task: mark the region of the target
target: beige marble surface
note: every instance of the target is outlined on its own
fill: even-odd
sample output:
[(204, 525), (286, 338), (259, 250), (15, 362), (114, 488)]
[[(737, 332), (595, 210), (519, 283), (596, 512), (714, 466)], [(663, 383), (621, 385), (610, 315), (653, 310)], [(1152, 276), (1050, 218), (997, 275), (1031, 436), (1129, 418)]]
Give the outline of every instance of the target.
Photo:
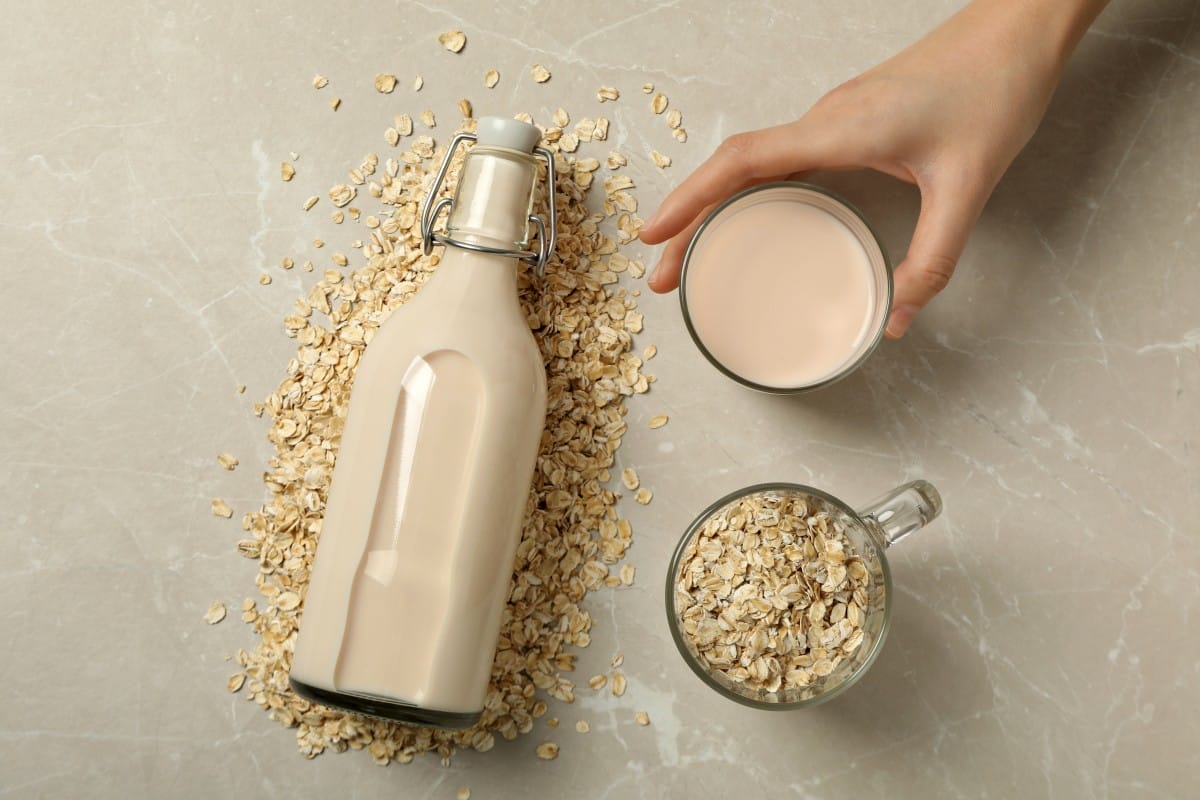
[[(650, 507), (634, 507), (636, 586), (592, 596), (593, 644), (579, 656), (583, 677), (624, 651), (629, 693), (554, 707), (562, 753), (553, 763), (532, 756), (546, 729), (442, 767), (432, 758), (383, 769), (358, 752), (303, 761), (289, 732), (225, 688), (226, 654), (251, 643), (251, 632), (232, 618), (210, 628), (200, 618), (213, 599), (236, 605), (252, 592), (253, 564), (236, 556), (237, 524), (208, 515), (209, 498), (223, 495), (241, 515), (261, 501), (266, 428), (249, 406), (276, 386), (294, 346), (279, 323), (312, 277), (275, 268), (281, 256), (327, 260), (307, 244), (317, 235), (345, 248), (354, 234), (299, 210), (302, 199), (331, 185), (362, 152), (385, 149), (381, 134), (394, 112), (432, 108), (448, 116), (463, 95), (482, 113), (597, 113), (595, 87), (612, 83), (625, 94), (610, 110), (614, 140), (629, 152), (648, 208), (727, 134), (793, 117), (830, 88), (912, 40), (958, 5), (952, 0), (817, 2), (518, 3), (503, 13), (489, 3), (110, 3), (8, 3), (0, 43), (0, 271), (5, 320), (0, 332), (0, 647), (0, 797), (449, 797), (465, 785), (480, 799), (503, 797), (1186, 797), (1196, 792), (1200, 655), (1200, 9), (1192, 0), (1117, 0), (1084, 42), (1042, 129), (992, 199), (952, 285), (900, 344), (886, 344), (857, 376), (809, 398), (758, 397), (719, 377), (686, 340), (674, 297), (644, 297), (647, 330), (638, 342), (659, 344), (654, 391), (632, 403), (632, 430), (620, 455), (656, 490)], [(727, 704), (695, 680), (673, 651), (661, 606), (661, 575), (677, 534), (706, 501), (736, 486), (771, 479), (807, 481), (858, 502), (918, 475), (936, 482), (947, 500), (945, 517), (895, 551), (896, 626), (875, 669), (845, 697), (806, 714), (763, 714)], [(895, 255), (903, 252), (917, 206), (913, 191), (876, 176), (840, 176), (828, 181), (867, 209)], [(651, 80), (684, 112), (691, 141), (675, 144), (638, 89)], [(457, 25), (471, 38), (461, 57), (439, 50), (435, 35)], [(402, 76), (394, 96), (375, 94), (371, 77), (386, 70)], [(297, 181), (284, 185), (276, 171), (289, 150), (300, 154)], [(222, 449), (238, 453), (243, 466), (227, 474), (212, 459)], [(645, 166), (652, 147), (675, 157), (667, 172)], [(555, 73), (542, 87), (526, 76), (534, 60)], [(481, 74), (494, 65), (504, 76), (496, 91), (482, 89)], [(660, 411), (672, 416), (661, 432), (639, 424)], [(420, 71), (427, 85), (414, 97), (405, 77)], [(319, 94), (308, 83), (318, 71), (334, 82)], [(650, 728), (633, 724), (637, 708), (650, 711)]]

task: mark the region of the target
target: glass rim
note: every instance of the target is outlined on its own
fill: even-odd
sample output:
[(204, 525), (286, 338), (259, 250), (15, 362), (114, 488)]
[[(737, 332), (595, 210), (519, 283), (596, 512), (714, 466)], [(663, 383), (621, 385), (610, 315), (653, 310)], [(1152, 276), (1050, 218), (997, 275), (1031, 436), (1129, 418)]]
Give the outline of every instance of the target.
[[(883, 338), (894, 297), (893, 266), (878, 234), (862, 212), (854, 205), (836, 193), (818, 185), (796, 180), (783, 180), (759, 184), (744, 189), (727, 198), (708, 213), (691, 237), (682, 260), (678, 293), (685, 326), (691, 339), (709, 363), (725, 376), (746, 387), (766, 394), (791, 395), (823, 388), (839, 381), (860, 367), (877, 348)], [(882, 257), (887, 287), (886, 306), (888, 310), (868, 344), (859, 356), (834, 373), (817, 382), (795, 387), (776, 387), (759, 384), (731, 370), (712, 354), (704, 344), (693, 324), (686, 299), (686, 287), (689, 264), (697, 243), (710, 224), (729, 206), (745, 197), (758, 192), (778, 188), (796, 188), (822, 195), (843, 206), (862, 222)]]
[[(893, 582), (886, 555), (887, 543), (883, 536), (858, 513), (837, 497), (810, 486), (787, 482), (769, 482), (751, 485), (728, 493), (705, 508), (688, 526), (675, 548), (668, 565), (665, 598), (665, 609), (672, 638), (682, 658), (696, 676), (724, 697), (744, 706), (768, 711), (783, 711), (814, 707), (837, 697), (856, 683), (869, 669), (878, 657), (889, 632), (892, 609)], [(884, 586), (884, 605), (880, 630), (862, 663), (838, 685), (811, 697), (798, 700), (776, 702), (756, 699), (739, 694), (720, 684), (691, 652), (678, 622), (675, 603), (675, 583), (683, 552), (703, 523), (715, 513), (733, 501), (755, 494), (769, 491), (794, 492), (813, 495), (829, 503), (856, 521), (877, 549)]]

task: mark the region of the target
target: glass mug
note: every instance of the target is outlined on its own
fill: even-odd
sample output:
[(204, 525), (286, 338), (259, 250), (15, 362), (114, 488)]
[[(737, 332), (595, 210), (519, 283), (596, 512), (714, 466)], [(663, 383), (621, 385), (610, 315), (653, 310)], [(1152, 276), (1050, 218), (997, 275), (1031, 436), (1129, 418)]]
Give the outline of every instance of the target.
[[(666, 604), (669, 628), (678, 650), (692, 671), (706, 684), (725, 697), (748, 707), (770, 710), (789, 710), (816, 706), (842, 693), (857, 681), (877, 658), (889, 629), (893, 588), (885, 550), (924, 526), (941, 513), (943, 505), (939, 492), (927, 481), (918, 480), (899, 487), (857, 511), (835, 497), (811, 487), (788, 483), (759, 484), (731, 493), (712, 504), (693, 521), (681, 539), (671, 559), (666, 580)], [(867, 606), (861, 626), (863, 641), (825, 677), (816, 677), (807, 687), (783, 686), (776, 692), (752, 688), (707, 665), (683, 628), (677, 582), (688, 546), (710, 517), (754, 495), (784, 499), (804, 498), (810, 514), (824, 512), (842, 525), (846, 538), (867, 569)]]

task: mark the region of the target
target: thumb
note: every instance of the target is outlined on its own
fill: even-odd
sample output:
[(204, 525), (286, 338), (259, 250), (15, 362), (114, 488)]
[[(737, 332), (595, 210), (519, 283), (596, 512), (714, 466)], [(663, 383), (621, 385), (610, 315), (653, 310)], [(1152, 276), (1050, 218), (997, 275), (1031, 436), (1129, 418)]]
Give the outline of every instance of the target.
[(893, 306), (886, 329), (886, 335), (894, 340), (903, 336), (916, 314), (947, 286), (964, 249), (971, 230), (980, 215), (983, 203), (966, 193), (923, 188), (921, 210), (911, 243), (905, 259), (895, 271)]

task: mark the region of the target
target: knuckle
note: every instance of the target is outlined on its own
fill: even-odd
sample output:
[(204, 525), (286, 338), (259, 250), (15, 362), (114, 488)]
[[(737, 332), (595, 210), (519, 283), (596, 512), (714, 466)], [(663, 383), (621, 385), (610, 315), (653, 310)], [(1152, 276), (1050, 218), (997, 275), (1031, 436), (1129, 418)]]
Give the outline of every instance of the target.
[(814, 107), (822, 112), (836, 116), (844, 116), (861, 117), (865, 115), (873, 115), (878, 109), (882, 108), (887, 97), (878, 81), (864, 75), (860, 75), (851, 78), (833, 88), (818, 100)]
[(727, 138), (719, 145), (719, 150), (724, 158), (734, 163), (743, 165), (749, 162), (754, 140), (753, 134), (748, 133), (738, 133)]
[(856, 76), (838, 85), (821, 97), (815, 105), (819, 107), (835, 107), (852, 98), (858, 93), (858, 90), (862, 84), (862, 77)]
[(918, 274), (921, 284), (933, 294), (939, 293), (946, 288), (953, 274), (956, 264), (955, 260), (945, 256), (936, 255), (929, 258)]

